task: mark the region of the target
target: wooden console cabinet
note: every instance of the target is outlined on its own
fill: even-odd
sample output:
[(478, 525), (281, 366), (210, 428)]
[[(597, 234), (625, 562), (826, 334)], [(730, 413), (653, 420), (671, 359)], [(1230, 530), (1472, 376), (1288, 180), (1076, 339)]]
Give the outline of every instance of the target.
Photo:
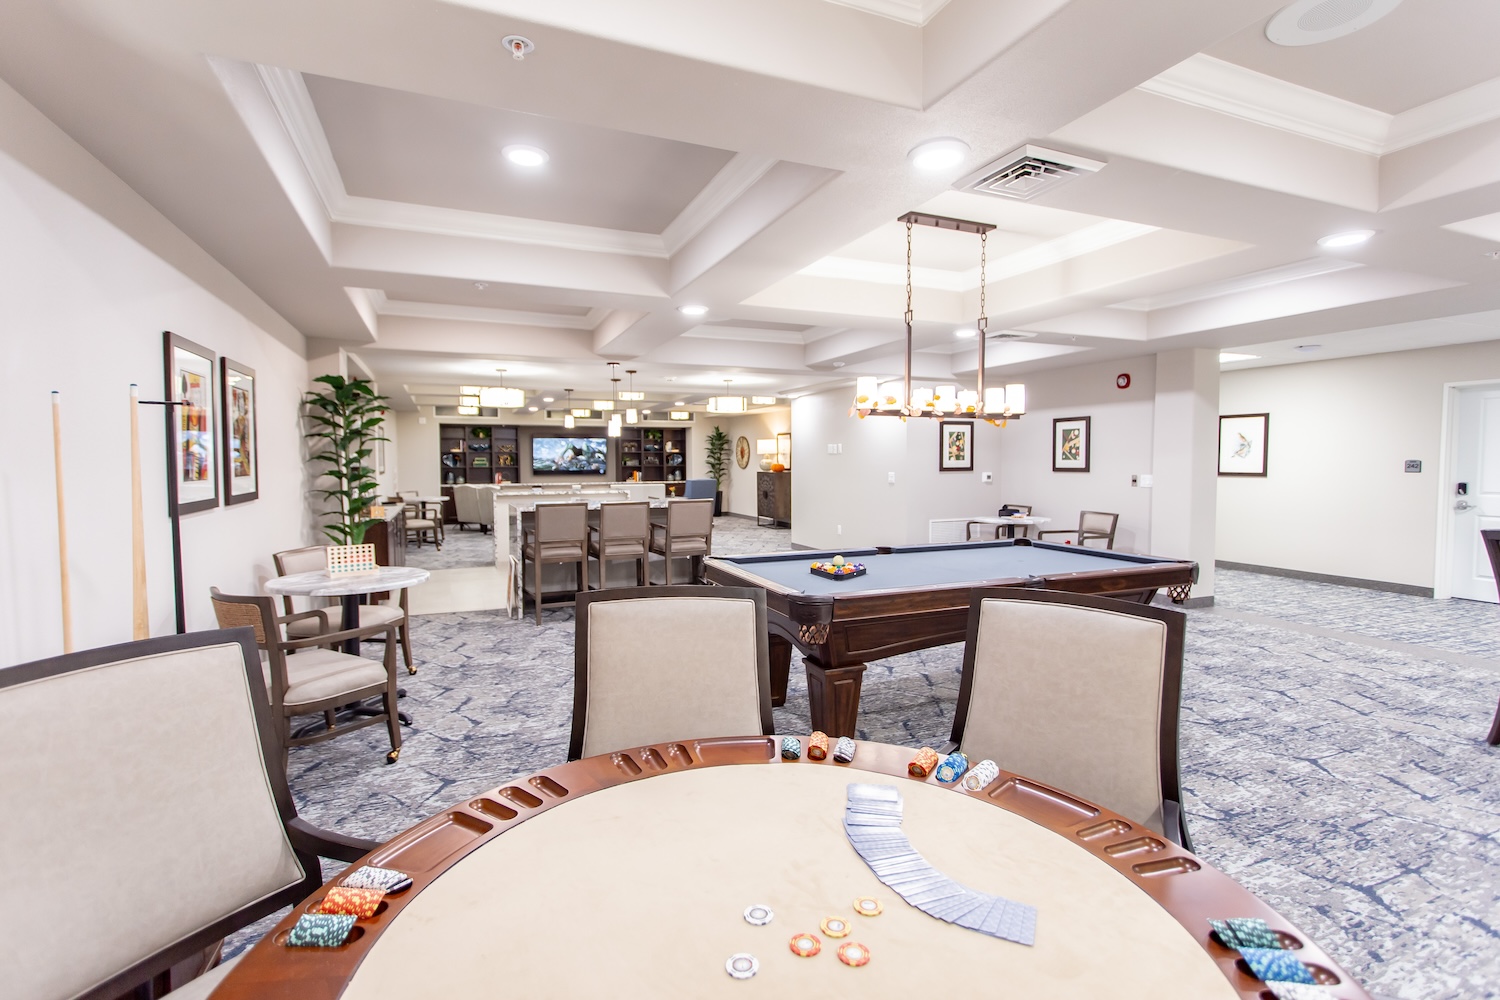
[(764, 525), (769, 520), (772, 526), (791, 527), (791, 503), (790, 472), (771, 472), (763, 471), (758, 473), (757, 492), (757, 514), (758, 524)]

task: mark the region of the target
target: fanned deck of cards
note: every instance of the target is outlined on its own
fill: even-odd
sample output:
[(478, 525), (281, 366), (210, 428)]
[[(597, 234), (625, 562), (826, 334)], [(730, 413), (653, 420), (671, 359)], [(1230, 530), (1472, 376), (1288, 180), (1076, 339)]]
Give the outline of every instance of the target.
[(849, 785), (844, 828), (851, 844), (880, 880), (912, 905), (936, 918), (996, 937), (1026, 945), (1035, 943), (1036, 907), (967, 888), (942, 875), (918, 854), (900, 828), (903, 816), (903, 799), (896, 787), (856, 783)]

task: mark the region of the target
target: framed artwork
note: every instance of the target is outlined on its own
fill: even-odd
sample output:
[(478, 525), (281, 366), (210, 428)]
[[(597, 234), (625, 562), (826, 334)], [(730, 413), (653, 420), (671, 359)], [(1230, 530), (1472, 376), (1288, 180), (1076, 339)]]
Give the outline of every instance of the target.
[(785, 472), (791, 470), (791, 432), (781, 432), (776, 434), (776, 461), (783, 466)]
[(1058, 472), (1088, 472), (1090, 468), (1091, 443), (1090, 438), (1090, 416), (1054, 418), (1054, 441), (1052, 470)]
[(218, 440), (214, 400), (216, 354), (168, 331), (164, 333), (167, 401), (182, 404), (172, 407), (171, 444), (177, 492), (177, 513), (182, 514), (218, 507)]
[(1218, 474), (1222, 476), (1267, 476), (1268, 412), (1256, 414), (1221, 415), (1219, 419), (1219, 449)]
[(940, 471), (972, 471), (974, 466), (973, 445), (973, 431), (974, 425), (972, 421), (940, 421)]
[(256, 378), (253, 369), (226, 358), (220, 358), (225, 496), (225, 505), (247, 502), (258, 498), (258, 471), (256, 421)]
[(740, 435), (735, 444), (735, 459), (736, 463), (740, 469), (745, 469), (748, 465), (750, 454), (750, 446), (748, 438)]

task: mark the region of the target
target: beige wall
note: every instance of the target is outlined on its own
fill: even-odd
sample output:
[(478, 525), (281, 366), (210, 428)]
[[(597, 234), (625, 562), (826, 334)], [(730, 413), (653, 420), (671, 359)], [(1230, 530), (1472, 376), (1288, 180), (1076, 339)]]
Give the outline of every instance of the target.
[[(1219, 477), (1217, 555), (1221, 560), (1433, 588), (1439, 497), (1444, 486), (1437, 479), (1440, 456), (1444, 383), (1500, 379), (1500, 343), (1493, 342), (1227, 372), (1221, 378), (1221, 414), (1270, 412), (1267, 478)], [(1403, 472), (1406, 459), (1422, 460), (1421, 474)]]
[[(259, 500), (184, 516), (182, 526), (188, 628), (214, 626), (207, 590), (213, 584), (233, 593), (251, 592), (272, 573), (271, 552), (310, 541), (299, 403), (308, 381), (302, 338), (216, 262), (13, 91), (0, 82), (0, 332), (0, 654), (0, 665), (51, 655), (62, 651), (58, 553), (49, 390), (62, 391), (64, 470), (75, 646), (82, 649), (131, 639), (131, 525), (128, 385), (138, 383), (145, 399), (163, 398), (163, 330), (168, 329), (257, 371)], [(151, 632), (159, 636), (175, 630), (161, 409), (143, 408), (141, 437)]]
[[(731, 442), (731, 458), (726, 486), (724, 512), (756, 517), (758, 503), (758, 486), (757, 477), (760, 470), (760, 457), (756, 451), (758, 439), (775, 439), (777, 434), (789, 432), (791, 428), (791, 414), (788, 406), (726, 419), (720, 418), (705, 425), (705, 437), (715, 423), (723, 427)], [(741, 435), (747, 439), (750, 451), (749, 463), (745, 469), (740, 469), (732, 457), (735, 443)]]

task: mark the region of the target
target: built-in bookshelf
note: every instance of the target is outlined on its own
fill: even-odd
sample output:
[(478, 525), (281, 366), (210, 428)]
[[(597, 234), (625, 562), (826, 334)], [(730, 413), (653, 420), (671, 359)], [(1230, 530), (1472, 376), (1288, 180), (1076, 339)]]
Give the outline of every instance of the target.
[(639, 479), (643, 481), (663, 481), (669, 484), (682, 482), (686, 479), (687, 463), (687, 429), (678, 427), (663, 428), (624, 426), (619, 440), (618, 465), (620, 480)]
[(468, 484), (488, 484), (519, 481), (519, 441), (517, 428), (511, 426), (442, 424), (440, 428), (440, 483), (445, 486)]

